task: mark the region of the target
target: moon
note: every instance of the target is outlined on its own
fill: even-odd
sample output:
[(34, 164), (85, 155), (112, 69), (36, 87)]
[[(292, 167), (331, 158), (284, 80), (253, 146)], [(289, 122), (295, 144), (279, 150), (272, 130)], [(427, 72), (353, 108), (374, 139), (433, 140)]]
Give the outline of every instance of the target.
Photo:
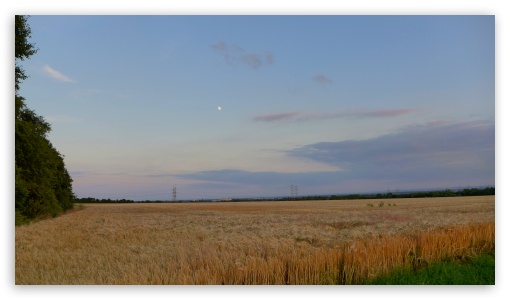
[(220, 106), (217, 107), (218, 111), (219, 111), (223, 108)]

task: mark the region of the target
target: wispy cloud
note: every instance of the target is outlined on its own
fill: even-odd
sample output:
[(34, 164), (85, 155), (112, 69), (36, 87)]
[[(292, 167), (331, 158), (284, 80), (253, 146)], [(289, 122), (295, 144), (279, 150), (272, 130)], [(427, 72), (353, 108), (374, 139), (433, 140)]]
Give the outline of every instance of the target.
[(292, 119), (302, 114), (301, 112), (288, 112), (284, 113), (272, 114), (259, 115), (254, 117), (253, 120), (258, 121), (266, 122), (270, 122), (288, 120)]
[(377, 110), (366, 110), (328, 113), (320, 112), (308, 112), (308, 113), (296, 111), (283, 113), (259, 115), (253, 118), (254, 121), (270, 122), (283, 121), (297, 121), (297, 122), (317, 120), (322, 120), (338, 118), (385, 118), (396, 117), (416, 112), (412, 109), (381, 109)]
[(376, 110), (364, 112), (361, 112), (357, 114), (360, 117), (394, 117), (412, 113), (415, 111), (413, 109), (385, 109), (381, 110)]
[(325, 75), (320, 74), (312, 78), (313, 80), (314, 81), (321, 84), (327, 84), (332, 83), (332, 80), (326, 77)]
[(265, 51), (261, 53), (250, 52), (235, 44), (229, 45), (222, 40), (218, 40), (215, 44), (211, 45), (211, 49), (212, 48), (223, 56), (226, 62), (233, 65), (236, 64), (244, 64), (249, 66), (255, 69), (263, 65), (272, 65), (274, 61), (274, 55), (269, 51)]
[(353, 111), (330, 113), (309, 113), (303, 114), (299, 116), (294, 120), (298, 121), (303, 121), (322, 120), (340, 118), (387, 118), (396, 117), (416, 112), (412, 109), (380, 109), (378, 110), (367, 110)]
[(43, 72), (51, 77), (60, 81), (74, 83), (75, 81), (70, 78), (69, 77), (54, 69), (47, 65), (44, 65), (43, 68)]

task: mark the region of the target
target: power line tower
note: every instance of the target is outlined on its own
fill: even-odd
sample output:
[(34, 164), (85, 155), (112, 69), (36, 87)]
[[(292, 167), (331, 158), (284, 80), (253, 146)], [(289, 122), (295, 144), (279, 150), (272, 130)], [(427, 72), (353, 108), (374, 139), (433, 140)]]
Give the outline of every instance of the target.
[(172, 202), (173, 200), (175, 203), (176, 200), (177, 191), (176, 193), (176, 188), (174, 185), (172, 192)]
[(297, 197), (298, 191), (298, 186), (293, 184), (291, 184), (291, 197), (293, 198)]

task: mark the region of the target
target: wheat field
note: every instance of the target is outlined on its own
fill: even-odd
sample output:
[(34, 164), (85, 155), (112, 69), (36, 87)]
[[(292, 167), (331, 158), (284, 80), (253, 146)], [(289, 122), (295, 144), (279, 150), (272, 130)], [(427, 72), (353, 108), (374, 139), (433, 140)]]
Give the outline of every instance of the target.
[(16, 227), (15, 232), (15, 283), (20, 285), (29, 284), (114, 284), (118, 285), (133, 284), (347, 284), (362, 284), (375, 277), (400, 267), (414, 268), (448, 257), (467, 256), (494, 249), (495, 239), (495, 196), (490, 196), (470, 197), (406, 199), (256, 202), (183, 203), (89, 204), (83, 208), (56, 218)]

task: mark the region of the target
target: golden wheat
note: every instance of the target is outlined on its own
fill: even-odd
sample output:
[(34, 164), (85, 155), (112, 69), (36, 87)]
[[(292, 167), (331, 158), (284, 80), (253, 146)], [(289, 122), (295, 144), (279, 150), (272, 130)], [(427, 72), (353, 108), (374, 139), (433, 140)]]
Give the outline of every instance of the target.
[(494, 226), (494, 196), (478, 197), (416, 199), (391, 199), (398, 206), (368, 207), (369, 201), (314, 201), (292, 202), (127, 204), (87, 205), (85, 209), (56, 218), (16, 228), (15, 284), (363, 284), (368, 280), (397, 268), (416, 268), (431, 262), (449, 257), (464, 257), (493, 249), (495, 241)]

